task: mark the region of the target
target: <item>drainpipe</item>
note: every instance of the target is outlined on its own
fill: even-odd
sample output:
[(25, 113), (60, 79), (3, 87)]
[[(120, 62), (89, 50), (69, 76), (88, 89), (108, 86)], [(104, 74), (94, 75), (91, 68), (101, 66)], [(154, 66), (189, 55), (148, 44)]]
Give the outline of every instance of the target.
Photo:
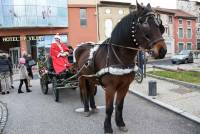
[(99, 15), (98, 4), (98, 0), (96, 0), (96, 16), (97, 30), (97, 42), (99, 42)]

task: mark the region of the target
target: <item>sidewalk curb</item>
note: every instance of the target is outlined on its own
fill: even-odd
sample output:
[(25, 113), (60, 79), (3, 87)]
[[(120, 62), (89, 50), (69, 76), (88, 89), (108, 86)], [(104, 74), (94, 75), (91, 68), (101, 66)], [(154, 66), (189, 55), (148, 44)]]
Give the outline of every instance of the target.
[(147, 96), (137, 91), (135, 91), (129, 90), (130, 93), (138, 96), (149, 101), (158, 105), (164, 108), (174, 112), (175, 113), (180, 115), (197, 123), (200, 124), (200, 118), (189, 113), (183, 110), (177, 108), (168, 104), (162, 102), (158, 100), (153, 97)]
[(0, 134), (4, 133), (3, 132), (3, 130), (7, 122), (8, 116), (8, 110), (6, 104), (5, 104), (0, 101)]
[(195, 89), (200, 90), (200, 85), (192, 84), (190, 83), (177, 80), (176, 80), (169, 78), (162, 77), (150, 74), (147, 74), (147, 76), (162, 80), (168, 81), (169, 82), (173, 82), (173, 83), (181, 85), (188, 88), (192, 88)]

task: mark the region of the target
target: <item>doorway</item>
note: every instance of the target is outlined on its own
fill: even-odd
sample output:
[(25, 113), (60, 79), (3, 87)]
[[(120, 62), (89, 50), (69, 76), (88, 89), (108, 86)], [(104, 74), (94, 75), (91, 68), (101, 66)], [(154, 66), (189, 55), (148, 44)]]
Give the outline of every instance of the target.
[(17, 65), (19, 64), (20, 52), (20, 47), (13, 47), (15, 48), (10, 48), (9, 51), (10, 57), (12, 61), (12, 64), (16, 66)]

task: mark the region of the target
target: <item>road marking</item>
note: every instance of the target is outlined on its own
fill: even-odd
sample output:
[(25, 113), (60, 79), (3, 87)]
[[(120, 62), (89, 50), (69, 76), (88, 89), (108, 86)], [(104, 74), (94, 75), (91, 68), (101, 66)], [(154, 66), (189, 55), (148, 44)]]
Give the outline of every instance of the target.
[[(77, 108), (76, 107), (75, 112), (81, 113), (82, 112), (84, 112), (84, 108)], [(101, 110), (99, 109), (105, 109), (105, 106), (97, 106), (97, 109)], [(91, 111), (91, 108), (90, 109)]]

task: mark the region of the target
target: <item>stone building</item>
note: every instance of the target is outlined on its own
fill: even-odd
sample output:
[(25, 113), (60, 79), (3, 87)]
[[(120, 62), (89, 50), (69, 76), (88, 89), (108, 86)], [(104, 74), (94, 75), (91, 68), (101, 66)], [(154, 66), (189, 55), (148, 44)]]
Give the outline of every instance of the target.
[(177, 8), (189, 13), (195, 16), (196, 18), (197, 16), (196, 25), (196, 31), (195, 31), (197, 38), (196, 36), (197, 40), (197, 49), (199, 49), (200, 51), (200, 2), (196, 1), (184, 0), (176, 0), (176, 4)]
[(154, 8), (155, 12), (156, 10), (157, 17), (161, 19), (162, 21), (162, 23), (165, 28), (165, 33), (163, 35), (164, 40), (165, 38), (165, 42), (167, 46), (167, 52), (168, 54), (172, 54), (175, 53), (175, 46), (174, 42), (175, 44), (174, 33), (174, 12), (173, 12), (168, 9), (162, 8)]
[(97, 16), (98, 22), (98, 36), (100, 41), (102, 41), (110, 37), (112, 31), (116, 24), (125, 16), (130, 13), (131, 5), (131, 3), (123, 2), (116, 2), (105, 0), (98, 0), (97, 5)]

